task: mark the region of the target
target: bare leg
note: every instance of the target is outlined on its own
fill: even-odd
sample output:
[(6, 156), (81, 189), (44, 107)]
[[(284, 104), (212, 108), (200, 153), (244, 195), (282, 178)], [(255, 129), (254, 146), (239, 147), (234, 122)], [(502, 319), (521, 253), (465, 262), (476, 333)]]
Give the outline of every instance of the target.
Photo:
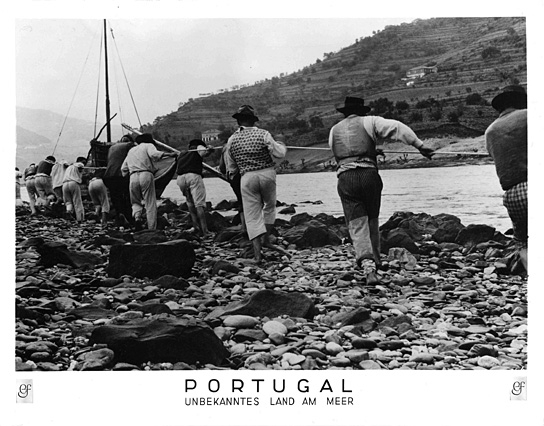
[(254, 257), (257, 262), (261, 262), (262, 260), (262, 251), (261, 253), (262, 248), (262, 244), (261, 239), (262, 235), (256, 237), (252, 240), (254, 252)]
[(192, 226), (196, 229), (194, 230), (200, 230), (200, 227), (197, 214), (197, 211), (194, 205), (190, 204), (187, 204), (191, 219)]
[(200, 226), (203, 236), (207, 235), (209, 231), (208, 230), (207, 224), (204, 207), (198, 206), (200, 207), (196, 207), (196, 215), (197, 215)]
[(96, 222), (97, 223), (101, 222), (100, 221), (101, 214), (102, 210), (101, 206), (97, 205), (95, 206)]

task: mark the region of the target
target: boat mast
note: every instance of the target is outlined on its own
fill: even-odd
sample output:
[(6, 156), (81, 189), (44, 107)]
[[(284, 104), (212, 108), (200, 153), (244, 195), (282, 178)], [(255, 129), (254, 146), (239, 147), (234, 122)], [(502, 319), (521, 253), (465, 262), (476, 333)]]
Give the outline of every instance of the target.
[(110, 111), (109, 90), (109, 86), (108, 65), (107, 42), (107, 36), (106, 19), (104, 19), (104, 45), (105, 51), (104, 49), (105, 57), (105, 82), (106, 102), (106, 106), (107, 140), (106, 142), (111, 142), (111, 138), (110, 115)]

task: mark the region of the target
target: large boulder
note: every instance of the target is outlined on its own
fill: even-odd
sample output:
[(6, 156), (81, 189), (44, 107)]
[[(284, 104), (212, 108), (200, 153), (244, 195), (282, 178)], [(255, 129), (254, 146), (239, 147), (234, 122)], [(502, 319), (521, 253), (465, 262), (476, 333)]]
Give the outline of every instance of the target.
[(322, 223), (316, 220), (310, 220), (304, 224), (293, 226), (292, 228), (285, 230), (282, 236), (285, 240), (292, 244), (295, 244), (298, 248), (319, 247), (327, 245), (336, 245), (341, 244), (341, 239), (336, 232)]
[(213, 319), (228, 315), (247, 315), (257, 317), (267, 317), (272, 318), (284, 315), (294, 317), (312, 319), (316, 313), (316, 309), (313, 301), (307, 296), (302, 293), (290, 293), (266, 289), (258, 291), (249, 297), (243, 300), (234, 302), (224, 307), (219, 307), (208, 315), (207, 319)]
[(382, 253), (388, 253), (389, 249), (398, 247), (407, 249), (410, 253), (415, 254), (419, 254), (420, 252), (419, 247), (415, 243), (413, 239), (408, 234), (406, 230), (401, 228), (397, 228), (390, 231), (381, 233), (381, 249)]
[(454, 215), (444, 214), (440, 214), (433, 217), (438, 223), (438, 227), (432, 235), (433, 240), (438, 243), (449, 242), (455, 242), (458, 234), (461, 230), (466, 227), (462, 224), (460, 219)]
[(106, 325), (95, 328), (92, 333), (89, 342), (91, 344), (106, 344), (108, 348), (114, 351), (116, 362), (126, 362), (136, 364), (147, 362), (184, 362), (192, 364), (196, 363), (220, 365), (230, 354), (220, 340), (211, 329), (206, 326), (189, 325), (189, 321), (172, 318), (154, 318), (152, 319), (137, 319), (122, 325)]
[(107, 274), (112, 277), (118, 278), (124, 275), (128, 275), (140, 278), (146, 277), (151, 278), (157, 278), (166, 275), (172, 275), (178, 277), (186, 277), (190, 276), (196, 258), (193, 246), (187, 240), (176, 240), (158, 244), (146, 244), (120, 245), (112, 246), (109, 255), (109, 264), (106, 270)]
[(66, 244), (58, 242), (45, 242), (41, 244), (36, 245), (36, 251), (41, 255), (40, 264), (47, 268), (59, 264), (63, 264), (82, 269), (91, 269), (104, 262), (101, 257), (86, 251), (76, 251), (68, 249)]
[(495, 228), (487, 225), (479, 224), (471, 224), (466, 227), (459, 232), (456, 238), (455, 243), (468, 247), (472, 247), (480, 243), (489, 241), (493, 239), (495, 235)]

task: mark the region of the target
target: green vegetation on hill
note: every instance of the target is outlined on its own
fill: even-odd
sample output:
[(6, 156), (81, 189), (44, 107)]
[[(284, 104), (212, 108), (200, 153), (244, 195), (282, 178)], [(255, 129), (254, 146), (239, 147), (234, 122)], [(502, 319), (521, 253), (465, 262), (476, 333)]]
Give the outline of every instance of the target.
[[(216, 144), (222, 144), (235, 125), (231, 115), (240, 104), (248, 103), (254, 106), (260, 118), (259, 125), (282, 137), (289, 146), (312, 146), (326, 142), (329, 128), (343, 117), (334, 108), (342, 103), (346, 95), (361, 96), (373, 109), (372, 114), (396, 119), (410, 125), (422, 138), (442, 136), (473, 137), (481, 135), (496, 116), (489, 102), (502, 86), (514, 83), (525, 84), (527, 72), (526, 59), (526, 25), (524, 17), (501, 17), (497, 18), (433, 18), (395, 26), (389, 26), (371, 36), (357, 39), (355, 43), (336, 52), (325, 52), (322, 59), (290, 74), (284, 74), (243, 86), (223, 90), (218, 93), (181, 103), (177, 111), (156, 118), (154, 122), (146, 125), (145, 130), (153, 132), (156, 138), (178, 148), (185, 148), (189, 140), (208, 130), (216, 129), (222, 132)], [(411, 81), (407, 86), (406, 71), (418, 66), (436, 66), (439, 71)]]

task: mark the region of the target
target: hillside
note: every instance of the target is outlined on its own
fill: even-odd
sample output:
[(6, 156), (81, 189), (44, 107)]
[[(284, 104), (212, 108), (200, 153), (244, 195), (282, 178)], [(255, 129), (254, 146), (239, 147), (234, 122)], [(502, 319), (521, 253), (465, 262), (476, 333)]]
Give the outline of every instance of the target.
[[(39, 162), (48, 155), (54, 154), (59, 159), (65, 159), (72, 162), (77, 156), (86, 155), (89, 149), (89, 142), (94, 134), (94, 122), (71, 118), (66, 119), (61, 115), (45, 110), (16, 107), (16, 120), (17, 124), (16, 131), (16, 164), (20, 169), (24, 169), (32, 162)], [(112, 133), (117, 139), (122, 135), (121, 129), (113, 128)]]
[[(364, 97), (366, 101), (374, 110), (370, 113), (397, 119), (410, 125), (422, 139), (449, 136), (468, 138), (480, 136), (497, 115), (488, 103), (501, 87), (513, 83), (525, 84), (527, 76), (526, 55), (526, 18), (509, 17), (505, 18), (433, 18), (386, 28), (370, 37), (359, 38), (351, 45), (334, 52), (325, 53), (322, 59), (290, 74), (277, 76), (250, 84), (225, 90), (181, 104), (177, 111), (157, 118), (144, 128), (153, 132), (156, 138), (182, 149), (189, 140), (213, 129), (222, 132), (216, 144), (220, 144), (236, 125), (231, 116), (239, 105), (246, 103), (254, 106), (260, 119), (259, 125), (277, 135), (281, 135), (289, 146), (311, 146), (326, 141), (328, 129), (342, 117), (335, 109), (349, 95)], [(410, 81), (406, 81), (406, 71), (419, 66), (436, 66), (438, 72)]]

